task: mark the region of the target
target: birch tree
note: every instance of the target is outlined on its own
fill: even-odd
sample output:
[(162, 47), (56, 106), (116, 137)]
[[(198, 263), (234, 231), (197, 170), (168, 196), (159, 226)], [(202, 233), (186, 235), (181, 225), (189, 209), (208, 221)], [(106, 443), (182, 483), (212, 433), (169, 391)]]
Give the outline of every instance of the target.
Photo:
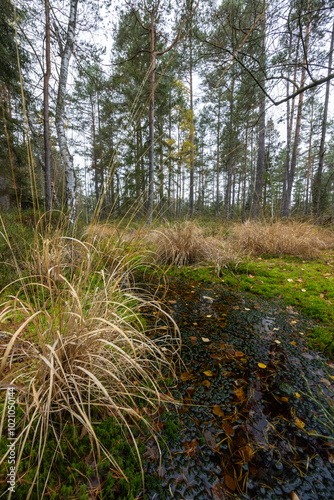
[(66, 137), (66, 94), (70, 61), (73, 51), (77, 18), (77, 14), (78, 0), (70, 0), (70, 7), (68, 24), (64, 39), (60, 35), (58, 29), (58, 38), (59, 50), (61, 58), (61, 63), (59, 75), (55, 122), (56, 126), (59, 147), (63, 168), (65, 173), (66, 195), (66, 203), (71, 216), (71, 220), (74, 221), (76, 209), (76, 179), (74, 167), (73, 157), (69, 151), (68, 144)]

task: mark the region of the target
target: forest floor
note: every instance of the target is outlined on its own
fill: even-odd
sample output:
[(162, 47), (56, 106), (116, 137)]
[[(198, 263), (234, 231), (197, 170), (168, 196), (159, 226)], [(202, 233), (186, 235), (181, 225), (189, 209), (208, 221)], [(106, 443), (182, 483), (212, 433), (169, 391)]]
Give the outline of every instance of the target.
[[(331, 498), (334, 485), (333, 463), (334, 453), (333, 399), (334, 393), (334, 364), (330, 359), (309, 348), (309, 339), (316, 323), (302, 315), (300, 311), (280, 299), (267, 300), (236, 289), (223, 283), (213, 283), (203, 269), (171, 272), (189, 275), (171, 278), (167, 301), (179, 325), (182, 337), (182, 359), (185, 365), (174, 394), (183, 404), (156, 417), (155, 425), (165, 443), (162, 455), (162, 464), (159, 469), (159, 455), (153, 441), (146, 444), (146, 498), (151, 500), (172, 498), (188, 500), (193, 499), (275, 499), (286, 498), (290, 495), (305, 500)], [(202, 281), (197, 280), (202, 272)]]

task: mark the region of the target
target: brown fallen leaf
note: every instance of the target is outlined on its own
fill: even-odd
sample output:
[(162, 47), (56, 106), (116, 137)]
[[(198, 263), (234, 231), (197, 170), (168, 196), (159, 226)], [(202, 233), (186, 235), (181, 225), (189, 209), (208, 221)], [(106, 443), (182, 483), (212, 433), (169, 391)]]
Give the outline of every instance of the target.
[(239, 400), (243, 400), (246, 396), (246, 395), (242, 387), (239, 388), (234, 391), (235, 393), (235, 394)]
[(230, 435), (234, 435), (235, 433), (234, 429), (233, 428), (229, 423), (230, 422), (223, 422), (222, 427), (222, 428), (225, 432), (226, 434)]
[(234, 479), (229, 475), (226, 474), (225, 477), (225, 483), (226, 485), (230, 490), (235, 491), (236, 487)]
[(202, 383), (202, 385), (208, 388), (211, 386), (211, 382), (208, 380), (204, 380)]
[(320, 381), (321, 382), (327, 386), (330, 386), (331, 384), (332, 383), (328, 380), (324, 378), (321, 378)]
[(224, 413), (220, 406), (221, 405), (215, 404), (217, 405), (214, 405), (213, 409), (213, 413), (218, 416), (224, 417)]
[(210, 377), (214, 376), (213, 372), (210, 370), (205, 371), (203, 372), (206, 376)]

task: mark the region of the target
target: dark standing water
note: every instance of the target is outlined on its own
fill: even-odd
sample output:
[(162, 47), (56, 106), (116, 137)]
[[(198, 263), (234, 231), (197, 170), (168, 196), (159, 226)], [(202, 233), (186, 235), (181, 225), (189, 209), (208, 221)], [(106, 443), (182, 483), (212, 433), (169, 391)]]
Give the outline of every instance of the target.
[(147, 500), (170, 499), (198, 500), (231, 498), (240, 499), (274, 499), (291, 498), (303, 500), (334, 499), (334, 409), (334, 364), (307, 349), (306, 330), (308, 326), (298, 313), (288, 308), (283, 310), (277, 305), (234, 295), (220, 286), (202, 287), (195, 283), (171, 281), (167, 301), (180, 328), (183, 342), (182, 357), (187, 369), (180, 373), (179, 383), (174, 393), (182, 402), (181, 406), (160, 414), (155, 421), (161, 429), (161, 439), (165, 441), (162, 454), (162, 464), (159, 471), (159, 456), (153, 441), (147, 443), (145, 474)]

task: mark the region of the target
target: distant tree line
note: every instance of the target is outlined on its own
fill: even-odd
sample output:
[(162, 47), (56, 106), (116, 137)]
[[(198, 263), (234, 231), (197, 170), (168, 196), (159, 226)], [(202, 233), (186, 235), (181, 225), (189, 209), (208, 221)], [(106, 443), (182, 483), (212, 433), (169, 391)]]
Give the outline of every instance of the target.
[[(19, 2), (15, 7), (11, 0), (0, 0), (0, 98), (0, 209), (33, 207), (40, 211), (63, 207), (73, 219), (82, 212), (89, 218), (98, 213), (103, 217), (137, 213), (151, 224), (152, 218), (207, 214), (227, 220), (298, 215), (312, 216), (316, 219), (334, 212), (334, 132), (331, 87), (333, 81), (334, 5), (329, 1), (305, 0), (242, 1), (186, 0), (180, 2), (165, 0), (124, 0), (118, 7), (105, 0), (98, 3), (80, 0), (71, 0), (65, 5), (58, 0)], [(105, 41), (95, 42), (107, 32), (112, 43), (111, 55), (106, 54)]]

